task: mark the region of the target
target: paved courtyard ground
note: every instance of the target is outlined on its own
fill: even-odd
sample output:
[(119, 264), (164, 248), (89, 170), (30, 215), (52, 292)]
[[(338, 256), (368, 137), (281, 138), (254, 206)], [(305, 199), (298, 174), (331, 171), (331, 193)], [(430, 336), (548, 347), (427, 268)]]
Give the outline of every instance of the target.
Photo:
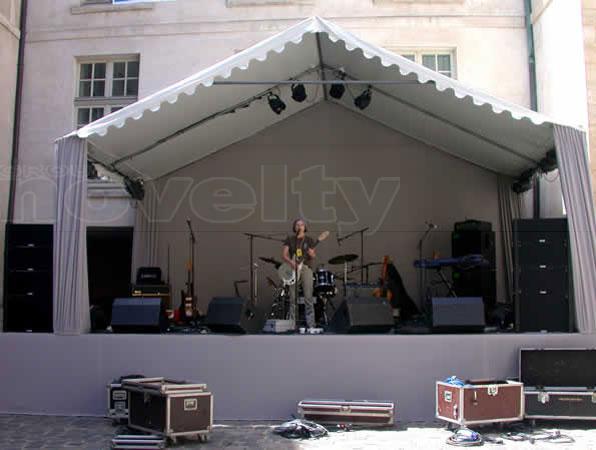
[[(314, 440), (291, 440), (273, 434), (272, 429), (277, 423), (224, 422), (216, 425), (207, 443), (189, 440), (179, 442), (169, 448), (184, 449), (223, 449), (227, 450), (256, 449), (278, 450), (327, 449), (347, 450), (352, 449), (452, 449), (456, 447), (446, 445), (446, 440), (452, 433), (439, 423), (418, 423), (398, 424), (393, 429), (373, 430), (333, 431), (328, 436)], [(14, 415), (0, 415), (0, 450), (43, 449), (63, 449), (106, 450), (110, 448), (111, 439), (117, 434), (126, 432), (126, 427), (113, 424), (111, 420), (102, 418)], [(533, 431), (536, 442), (503, 440), (503, 444), (485, 442), (484, 447), (499, 449), (596, 449), (596, 422), (541, 422)], [(557, 430), (574, 439), (574, 443), (560, 443), (539, 439), (547, 435), (543, 432)], [(478, 428), (483, 435), (497, 438), (514, 429)], [(524, 431), (531, 431), (528, 425)]]

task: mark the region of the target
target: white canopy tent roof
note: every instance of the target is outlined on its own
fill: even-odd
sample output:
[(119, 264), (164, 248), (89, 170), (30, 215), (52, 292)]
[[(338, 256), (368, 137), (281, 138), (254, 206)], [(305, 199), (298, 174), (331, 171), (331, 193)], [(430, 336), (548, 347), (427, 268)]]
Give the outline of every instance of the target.
[[(255, 133), (321, 100), (332, 101), (366, 116), (400, 132), (495, 172), (516, 176), (527, 169), (535, 167), (546, 152), (554, 148), (552, 121), (543, 115), (472, 89), (398, 55), (366, 42), (330, 22), (314, 16), (225, 60), (78, 130), (78, 137), (88, 139), (90, 158), (126, 176), (157, 179)], [(264, 95), (280, 81), (295, 80), (337, 79), (338, 69), (346, 74), (346, 79), (380, 81), (373, 88), (371, 105), (362, 111), (355, 107), (349, 91), (338, 101), (327, 94), (330, 86), (307, 85), (308, 100), (302, 103), (291, 101), (288, 84), (277, 87), (288, 108), (280, 116), (272, 112)], [(213, 85), (218, 82), (232, 83), (272, 81), (271, 84), (241, 84)], [(367, 85), (352, 86), (348, 89), (357, 96)]]

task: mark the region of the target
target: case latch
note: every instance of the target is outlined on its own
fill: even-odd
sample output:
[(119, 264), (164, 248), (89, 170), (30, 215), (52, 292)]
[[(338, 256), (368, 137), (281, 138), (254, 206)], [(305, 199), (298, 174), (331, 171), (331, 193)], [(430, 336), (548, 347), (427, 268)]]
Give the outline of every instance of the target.
[[(537, 397), (539, 403), (544, 404), (548, 403), (550, 399), (549, 394), (548, 392), (539, 392)], [(594, 400), (594, 395), (593, 397), (593, 402)]]
[(489, 396), (493, 396), (493, 397), (498, 395), (498, 390), (499, 390), (497, 385), (489, 385), (487, 388), (487, 393)]

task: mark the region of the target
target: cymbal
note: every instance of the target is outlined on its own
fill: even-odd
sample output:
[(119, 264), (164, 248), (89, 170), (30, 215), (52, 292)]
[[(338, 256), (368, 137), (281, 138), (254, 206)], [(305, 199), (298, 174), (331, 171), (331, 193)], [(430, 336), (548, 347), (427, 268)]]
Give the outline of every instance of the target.
[(281, 266), (281, 262), (273, 258), (269, 257), (259, 257), (259, 259), (263, 261), (274, 265), (276, 269)]
[(342, 264), (356, 260), (359, 256), (355, 254), (346, 254), (342, 255), (339, 255), (330, 259), (328, 263), (332, 265), (337, 265)]

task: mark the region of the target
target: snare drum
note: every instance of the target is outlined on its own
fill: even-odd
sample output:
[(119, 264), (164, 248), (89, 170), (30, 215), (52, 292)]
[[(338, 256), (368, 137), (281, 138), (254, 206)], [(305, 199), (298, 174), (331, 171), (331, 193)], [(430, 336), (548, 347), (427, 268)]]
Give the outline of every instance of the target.
[(327, 270), (321, 268), (313, 273), (314, 280), (313, 291), (316, 297), (317, 296), (333, 297), (336, 294), (335, 275), (331, 272)]

